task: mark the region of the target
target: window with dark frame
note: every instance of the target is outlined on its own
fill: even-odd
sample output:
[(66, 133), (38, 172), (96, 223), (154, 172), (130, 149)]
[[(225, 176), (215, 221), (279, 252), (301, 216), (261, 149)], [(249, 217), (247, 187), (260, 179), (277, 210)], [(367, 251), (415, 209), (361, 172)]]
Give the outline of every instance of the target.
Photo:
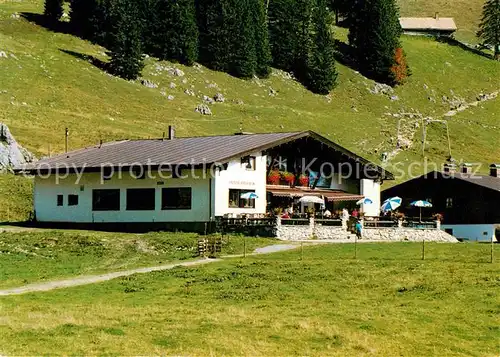
[(452, 208), (453, 206), (453, 198), (446, 198), (446, 208)]
[(92, 211), (120, 211), (120, 189), (94, 189), (92, 193)]
[(148, 188), (144, 189), (126, 189), (126, 210), (131, 211), (138, 211), (155, 210), (155, 201), (156, 203), (155, 194), (155, 188)]
[(62, 195), (57, 195), (57, 206), (63, 206), (64, 204), (64, 196)]
[(230, 189), (229, 190), (229, 200), (228, 204), (230, 208), (255, 208), (255, 199), (244, 199), (240, 196), (246, 193), (255, 193), (255, 190)]
[(254, 156), (246, 156), (241, 158), (241, 163), (246, 170), (251, 171), (255, 171), (256, 169), (256, 157)]
[(192, 206), (192, 188), (188, 187), (184, 188), (162, 188), (162, 210), (190, 210)]
[(79, 201), (79, 196), (74, 194), (70, 194), (69, 196), (68, 194), (68, 206), (74, 206), (78, 205)]

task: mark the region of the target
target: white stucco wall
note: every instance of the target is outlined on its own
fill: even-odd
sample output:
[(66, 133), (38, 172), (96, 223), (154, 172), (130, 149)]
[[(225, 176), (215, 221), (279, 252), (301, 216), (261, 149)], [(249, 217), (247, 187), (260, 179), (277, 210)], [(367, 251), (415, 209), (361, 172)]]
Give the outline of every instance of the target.
[(453, 230), (452, 235), (458, 238), (471, 241), (491, 242), (492, 237), (494, 240), (495, 232), (495, 224), (475, 224), (467, 225), (465, 224), (449, 225), (444, 224), (440, 226), (442, 230), (451, 229)]
[(358, 180), (350, 179), (343, 178), (340, 174), (333, 174), (332, 177), (331, 183), (329, 188), (332, 189), (337, 190), (341, 190), (350, 193), (358, 194), (360, 189), (359, 184), (358, 186), (359, 181)]
[[(56, 182), (55, 175), (45, 179), (39, 177), (35, 177), (34, 200), (34, 207), (37, 220), (41, 222), (109, 223), (124, 222), (138, 222), (142, 223), (157, 222), (205, 222), (216, 216), (222, 216), (227, 213), (245, 214), (250, 213), (265, 213), (267, 204), (266, 197), (266, 162), (267, 158), (259, 152), (253, 154), (256, 158), (255, 171), (247, 170), (245, 165), (241, 165), (241, 158), (228, 163), (227, 169), (216, 173), (212, 179), (209, 171), (204, 177), (202, 170), (195, 170), (194, 175), (189, 172), (183, 173), (189, 177), (176, 179), (158, 177), (154, 178), (136, 179), (124, 173), (121, 178), (115, 176), (101, 184), (101, 173), (85, 173), (77, 184), (77, 175), (73, 174)], [(192, 202), (190, 210), (161, 210), (161, 189), (169, 187), (192, 187)], [(126, 211), (126, 192), (127, 188), (155, 188), (156, 198), (155, 210), (141, 211)], [(92, 189), (120, 189), (120, 211), (92, 211)], [(255, 208), (229, 208), (229, 193), (230, 189), (254, 190), (259, 197), (256, 201)], [(71, 193), (79, 196), (79, 203), (75, 206), (68, 206), (68, 197)], [(64, 206), (57, 206), (57, 195), (64, 195)]]
[[(217, 173), (214, 182), (214, 212), (215, 216), (222, 216), (227, 213), (238, 214), (262, 214), (266, 212), (267, 201), (266, 192), (266, 169), (267, 157), (258, 152), (249, 155), (256, 157), (256, 166), (254, 171), (247, 170), (245, 166), (241, 164), (241, 159), (235, 160), (228, 163), (227, 170), (221, 171)], [(254, 190), (258, 197), (255, 202), (255, 208), (229, 208), (229, 189)]]
[[(34, 207), (37, 220), (43, 222), (74, 222), (78, 223), (127, 222), (199, 222), (208, 221), (210, 216), (209, 186), (210, 182), (209, 175), (205, 178), (195, 178), (191, 177), (180, 179), (163, 179), (158, 177), (154, 179), (136, 179), (124, 174), (121, 179), (115, 177), (101, 184), (100, 173), (85, 173), (76, 185), (76, 175), (70, 175), (57, 183), (54, 175), (47, 179), (35, 177), (34, 198)], [(191, 210), (161, 210), (161, 189), (172, 187), (192, 187), (192, 201)], [(126, 188), (156, 188), (156, 205), (154, 211), (126, 211)], [(92, 211), (92, 189), (120, 189), (120, 211)], [(75, 194), (79, 196), (79, 203), (75, 206), (68, 206), (68, 194)], [(57, 206), (57, 198), (60, 194), (64, 195), (64, 206)], [(202, 172), (197, 170), (196, 174), (201, 177)]]
[(360, 194), (365, 196), (365, 198), (371, 199), (374, 203), (367, 205), (362, 205), (361, 207), (366, 216), (379, 216), (381, 204), (381, 190), (380, 183), (370, 179), (362, 179), (360, 183)]

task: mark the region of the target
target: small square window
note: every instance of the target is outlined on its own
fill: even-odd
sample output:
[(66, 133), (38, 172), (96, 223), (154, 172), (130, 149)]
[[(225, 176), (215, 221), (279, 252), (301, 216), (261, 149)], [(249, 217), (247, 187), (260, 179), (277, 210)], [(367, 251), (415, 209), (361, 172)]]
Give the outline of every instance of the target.
[(63, 206), (64, 204), (64, 196), (62, 195), (57, 195), (57, 206)]
[(446, 208), (452, 208), (453, 206), (453, 198), (446, 198)]
[(255, 171), (256, 169), (256, 157), (254, 156), (247, 156), (242, 158), (241, 159), (241, 163), (244, 168), (249, 171)]
[(230, 189), (229, 189), (229, 198), (228, 207), (233, 208), (255, 208), (255, 198), (242, 198), (242, 195), (251, 193), (255, 193), (255, 191), (253, 190)]
[(79, 197), (78, 195), (70, 194), (72, 195), (68, 195), (68, 206), (74, 206), (78, 205), (79, 201)]
[(192, 206), (192, 188), (188, 187), (184, 188), (162, 188), (162, 210), (191, 210)]

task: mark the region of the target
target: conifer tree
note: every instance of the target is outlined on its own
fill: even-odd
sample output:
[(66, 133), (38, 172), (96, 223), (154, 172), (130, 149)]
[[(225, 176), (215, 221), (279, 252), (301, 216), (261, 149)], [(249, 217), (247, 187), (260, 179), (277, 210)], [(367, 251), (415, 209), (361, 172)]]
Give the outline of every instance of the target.
[(331, 23), (327, 6), (326, 0), (317, 0), (312, 15), (311, 25), (312, 29), (311, 34), (312, 38), (311, 43), (311, 51), (308, 58), (306, 70), (307, 74), (307, 87), (312, 91), (319, 94), (328, 94), (335, 85), (337, 77), (334, 56), (335, 46), (330, 28), (331, 28)]
[(399, 12), (395, 0), (356, 0), (354, 3), (354, 12), (351, 20), (349, 24), (350, 28), (349, 41), (354, 48), (357, 64), (363, 73), (375, 80), (392, 85), (400, 83), (406, 76), (408, 72), (408, 67), (403, 71), (399, 70), (400, 76), (396, 76), (395, 69), (403, 63), (406, 67), (406, 62), (404, 58), (397, 59), (397, 55), (405, 57), (401, 49), (400, 38), (402, 31), (399, 21)]
[(158, 56), (158, 45), (162, 45), (157, 43), (158, 37), (157, 33), (164, 21), (160, 18), (159, 11), (159, 4), (161, 0), (140, 0), (138, 6), (139, 4), (139, 16), (141, 21), (142, 44), (144, 53), (147, 53), (153, 56)]
[(208, 67), (216, 70), (228, 72), (229, 68), (230, 43), (232, 34), (228, 33), (225, 24), (227, 20), (226, 12), (230, 10), (227, 5), (225, 0), (197, 0), (196, 9), (199, 34), (199, 60)]
[(269, 35), (265, 5), (263, 0), (254, 0), (253, 9), (253, 20), (255, 36), (256, 68), (256, 75), (262, 78), (267, 78), (271, 71), (270, 67), (272, 60), (269, 44)]
[(45, 0), (44, 14), (48, 19), (51, 23), (57, 23), (60, 19), (63, 13), (63, 0)]
[(157, 10), (157, 27), (154, 36), (156, 40), (155, 44), (157, 47), (157, 56), (161, 59), (167, 59), (174, 60), (187, 65), (191, 65), (197, 60), (198, 48), (198, 28), (196, 22), (196, 16), (194, 0), (159, 0)]
[(91, 6), (89, 6), (90, 0), (70, 0), (70, 24), (72, 28), (74, 33), (84, 37), (88, 34), (88, 24), (91, 14)]
[(274, 0), (269, 3), (268, 13), (269, 23), (269, 38), (273, 62), (272, 62), (275, 67), (289, 72), (293, 71), (293, 60), (296, 52), (297, 34), (295, 30), (296, 28), (294, 21), (294, 0)]
[(352, 0), (329, 0), (329, 5), (330, 9), (334, 12), (335, 16), (335, 23), (339, 25), (339, 20), (340, 16), (348, 18), (350, 14), (352, 5)]
[(477, 36), (482, 40), (484, 45), (490, 45), (493, 47), (494, 55), (494, 60), (500, 60), (500, 0), (487, 0), (483, 8), (483, 13), (479, 31), (478, 30)]
[(269, 19), (269, 34), (272, 57), (274, 66), (283, 70), (293, 72), (298, 79), (305, 80), (306, 64), (309, 51), (310, 41), (310, 28), (312, 0), (272, 0), (269, 5), (268, 15)]
[(139, 9), (136, 0), (115, 0), (110, 10), (112, 28), (109, 37), (109, 54), (111, 58), (109, 65), (109, 69), (112, 74), (116, 75), (128, 80), (136, 79), (140, 74), (143, 68), (142, 39)]
[(295, 46), (295, 51), (293, 67), (293, 71), (296, 77), (303, 83), (307, 83), (307, 63), (311, 47), (311, 17), (314, 0), (296, 0), (294, 7), (294, 18), (297, 34)]
[(88, 0), (88, 3), (90, 14), (88, 21), (87, 36), (90, 40), (107, 48), (109, 44), (109, 38), (112, 26), (113, 26), (113, 20), (111, 17), (112, 8), (114, 0)]
[(251, 4), (254, 1), (248, 0), (229, 0), (227, 3), (224, 22), (225, 32), (231, 34), (230, 41), (229, 64), (229, 72), (233, 75), (240, 78), (250, 78), (255, 74), (257, 65), (254, 21), (253, 14), (253, 10)]

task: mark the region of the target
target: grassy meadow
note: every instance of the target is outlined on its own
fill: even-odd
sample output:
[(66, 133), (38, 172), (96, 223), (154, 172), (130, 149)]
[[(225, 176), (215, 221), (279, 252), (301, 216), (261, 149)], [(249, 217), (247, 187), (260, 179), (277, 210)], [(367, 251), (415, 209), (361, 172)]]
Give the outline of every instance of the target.
[[(133, 268), (161, 265), (173, 262), (196, 258), (198, 235), (193, 233), (156, 233), (140, 234), (112, 233), (84, 231), (36, 230), (0, 233), (0, 288), (14, 287), (32, 283), (38, 283), (61, 278), (125, 270)], [(224, 236), (221, 255), (243, 254), (244, 244), (242, 236)], [(246, 239), (247, 252), (252, 252), (255, 248), (275, 244), (276, 240), (267, 238)]]
[(49, 292), (0, 298), (0, 353), (12, 355), (187, 355), (195, 356), (218, 355), (284, 356), (289, 355), (334, 356), (498, 356), (499, 319), (500, 309), (498, 298), (500, 264), (489, 264), (489, 246), (478, 244), (428, 244), (426, 261), (420, 261), (420, 244), (416, 243), (359, 244), (358, 259), (353, 260), (353, 244), (306, 247), (301, 261), (299, 251), (236, 259), (190, 269), (183, 268), (122, 278), (104, 283)]

